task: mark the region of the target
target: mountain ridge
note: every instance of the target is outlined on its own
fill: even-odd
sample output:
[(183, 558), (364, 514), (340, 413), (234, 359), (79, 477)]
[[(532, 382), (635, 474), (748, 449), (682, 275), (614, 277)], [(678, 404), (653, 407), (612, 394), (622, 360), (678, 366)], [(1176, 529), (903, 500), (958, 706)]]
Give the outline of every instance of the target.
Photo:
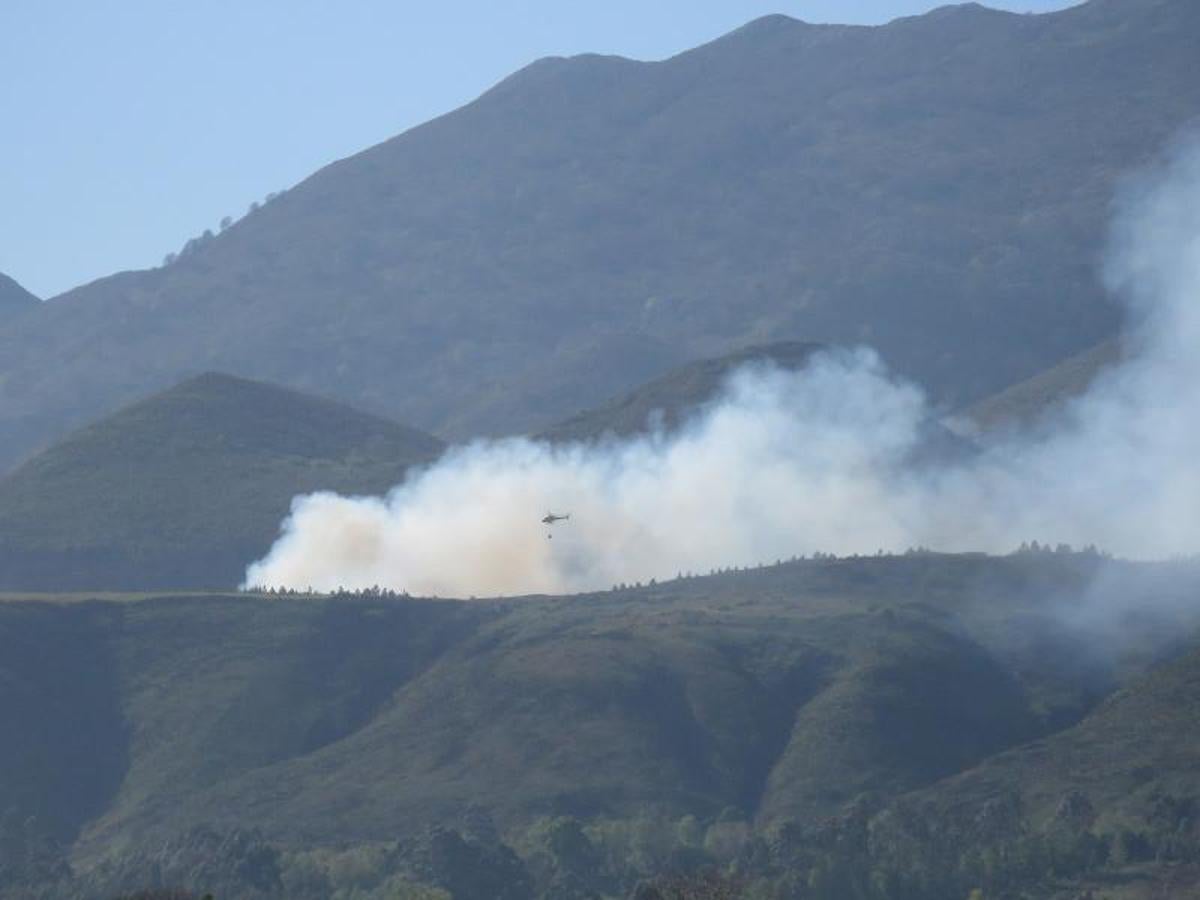
[(537, 434), (536, 439), (554, 442), (583, 442), (621, 438), (662, 430), (673, 431), (708, 404), (716, 400), (725, 381), (742, 366), (775, 367), (790, 371), (802, 369), (814, 355), (824, 349), (822, 345), (797, 341), (750, 346), (720, 357), (697, 360), (675, 368), (663, 375), (589, 410), (585, 410)]
[(1047, 418), (1063, 409), (1072, 399), (1082, 396), (1102, 373), (1121, 364), (1126, 353), (1119, 336), (1071, 356), (1052, 367), (980, 401), (951, 417), (951, 423), (960, 430), (977, 435), (999, 434), (1047, 423)]
[(35, 309), (41, 301), (12, 278), (0, 272), (0, 323)]
[[(921, 382), (941, 405), (958, 405), (991, 393), (1115, 333), (1120, 316), (1093, 276), (1113, 183), (1148, 159), (1200, 106), (1188, 37), (1200, 27), (1194, 5), (1172, 0), (1138, 9), (1093, 3), (1056, 14), (987, 18), (969, 12), (905, 20), (873, 28), (781, 25), (778, 19), (654, 64), (589, 57), (534, 63), (464, 107), (321, 170), (163, 270), (129, 274), (68, 292), (0, 331), (0, 465), (8, 465), (69, 427), (195, 370), (217, 369), (324, 393), (448, 437), (535, 431), (686, 361), (773, 339), (872, 344), (902, 373)], [(619, 364), (636, 343), (636, 367)], [(420, 382), (422, 391), (394, 390), (393, 385)]]

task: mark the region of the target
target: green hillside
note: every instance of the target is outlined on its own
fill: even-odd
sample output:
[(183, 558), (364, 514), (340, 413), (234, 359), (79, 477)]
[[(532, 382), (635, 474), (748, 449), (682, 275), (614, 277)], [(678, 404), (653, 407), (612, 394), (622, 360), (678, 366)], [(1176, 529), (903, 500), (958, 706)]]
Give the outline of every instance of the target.
[(938, 806), (940, 815), (980, 808), (994, 797), (1011, 794), (1034, 827), (1052, 825), (1066, 796), (1083, 796), (1094, 813), (1087, 825), (1102, 831), (1147, 829), (1164, 797), (1200, 798), (1200, 718), (1195, 705), (1200, 697), (1200, 651), (1193, 650), (1180, 659), (1167, 664), (1112, 694), (1079, 724), (1063, 732), (990, 759), (986, 763), (917, 796)]
[(1058, 13), (1028, 17), (966, 4), (873, 28), (808, 25), (783, 16), (768, 17), (667, 61), (647, 63), (594, 55), (536, 61), (461, 109), (324, 169), (162, 269), (113, 275), (53, 299), (0, 330), (0, 466), (9, 465), (66, 430), (197, 371), (216, 369), (318, 392), (448, 437), (537, 431), (685, 362), (771, 339), (870, 344), (948, 407), (986, 396), (1114, 335), (1119, 315), (1095, 276), (1115, 186), (1123, 175), (1149, 161), (1200, 109), (1195, 63), (1200, 7), (1191, 0), (1095, 0)]
[(248, 563), (261, 556), (272, 543), (293, 496), (322, 488), (353, 493), (379, 493), (399, 482), (408, 466), (429, 461), (439, 454), (442, 444), (432, 437), (332, 402), (269, 385), (218, 374), (206, 373), (79, 430), (0, 480), (0, 587), (11, 590), (133, 590), (151, 587), (230, 588), (239, 583)]
[[(1200, 579), (1194, 565), (1111, 564), (1093, 555), (1037, 553), (1001, 558), (932, 555), (797, 562), (586, 596), (464, 603), (385, 597), (159, 596), (134, 601), (0, 602), (0, 721), (21, 735), (4, 749), (0, 804), (73, 845), (75, 869), (96, 878), (136, 877), (167, 835), (205, 844), (201, 825), (222, 836), (248, 832), (290, 853), (381, 852), (372, 866), (401, 866), (395, 840), (415, 853), (431, 826), (461, 829), (472, 815), (519, 849), (532, 872), (552, 822), (576, 821), (599, 843), (669, 822), (678, 842), (699, 828), (701, 858), (714, 858), (702, 835), (749, 828), (768, 841), (754, 871), (766, 878), (787, 853), (815, 853), (827, 824), (864, 808), (884, 815), (891, 804), (940, 803), (937, 823), (950, 823), (1000, 788), (1030, 794), (1030, 813), (1051, 807), (1066, 786), (1087, 790), (1101, 814), (1122, 822), (1140, 783), (1191, 790), (1191, 658), (1144, 675), (1186, 647), (1200, 620), (1191, 598)], [(1129, 614), (1083, 617), (1100, 584), (1127, 600)], [(641, 866), (630, 857), (618, 880)]]
[(976, 887), (987, 897), (1091, 897), (1124, 900), (1196, 896), (1200, 890), (1200, 722), (1200, 654), (1193, 635), (1189, 651), (1134, 679), (1112, 694), (1076, 726), (997, 755), (966, 772), (894, 801), (864, 825), (855, 866), (889, 871), (895, 896), (963, 896)]

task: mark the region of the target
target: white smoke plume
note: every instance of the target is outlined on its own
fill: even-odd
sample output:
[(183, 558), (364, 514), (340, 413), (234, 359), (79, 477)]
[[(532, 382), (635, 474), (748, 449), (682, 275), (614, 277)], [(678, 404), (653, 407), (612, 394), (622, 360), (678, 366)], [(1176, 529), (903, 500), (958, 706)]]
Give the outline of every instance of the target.
[[(888, 375), (874, 353), (864, 350), (823, 353), (798, 374), (756, 367), (735, 374), (721, 398), (680, 431), (616, 443), (554, 447), (521, 439), (479, 443), (455, 450), (381, 498), (350, 498), (324, 493), (296, 498), (278, 543), (246, 574), (246, 584), (327, 589), (379, 585), (423, 595), (452, 596), (571, 592), (822, 551), (841, 555), (910, 548), (1007, 552), (1026, 539), (1094, 545), (1133, 557), (1158, 557), (1200, 551), (1200, 144), (1193, 142), (1125, 190), (1113, 234), (1107, 281), (1128, 303), (1128, 360), (1101, 378), (1064, 412), (1053, 429), (1013, 437), (962, 463), (933, 466), (912, 461), (931, 412), (919, 390)], [(571, 520), (552, 526), (552, 540), (539, 520), (546, 511), (571, 512)]]

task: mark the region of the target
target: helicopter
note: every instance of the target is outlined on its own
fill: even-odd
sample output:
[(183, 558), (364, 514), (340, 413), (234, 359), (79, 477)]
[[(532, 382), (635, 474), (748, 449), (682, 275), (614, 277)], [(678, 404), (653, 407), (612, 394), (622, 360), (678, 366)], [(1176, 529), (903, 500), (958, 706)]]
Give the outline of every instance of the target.
[(552, 526), (557, 522), (570, 519), (570, 514), (557, 515), (552, 512), (547, 512), (546, 516), (541, 519), (541, 522), (547, 526), (547, 539), (553, 539)]

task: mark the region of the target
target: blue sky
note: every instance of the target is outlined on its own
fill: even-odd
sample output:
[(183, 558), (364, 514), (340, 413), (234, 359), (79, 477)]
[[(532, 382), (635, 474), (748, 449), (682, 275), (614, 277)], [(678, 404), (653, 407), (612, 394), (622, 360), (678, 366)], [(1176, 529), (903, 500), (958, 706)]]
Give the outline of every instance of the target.
[[(541, 56), (595, 51), (656, 60), (718, 36), (760, 15), (778, 11), (804, 20), (871, 24), (925, 11), (938, 4), (920, 0), (656, 0), (612, 0), (587, 4), (548, 0), (447, 0), (421, 3), (375, 0), (189, 0), (16, 0), (0, 4), (0, 110), (5, 132), (0, 151), (0, 269), (44, 298), (118, 270), (151, 266), (226, 215), (238, 217), (252, 201), (295, 183), (320, 167), (461, 105), (519, 67)], [(1023, 11), (1047, 11), (1073, 5), (1071, 0), (1022, 0), (988, 4)]]

